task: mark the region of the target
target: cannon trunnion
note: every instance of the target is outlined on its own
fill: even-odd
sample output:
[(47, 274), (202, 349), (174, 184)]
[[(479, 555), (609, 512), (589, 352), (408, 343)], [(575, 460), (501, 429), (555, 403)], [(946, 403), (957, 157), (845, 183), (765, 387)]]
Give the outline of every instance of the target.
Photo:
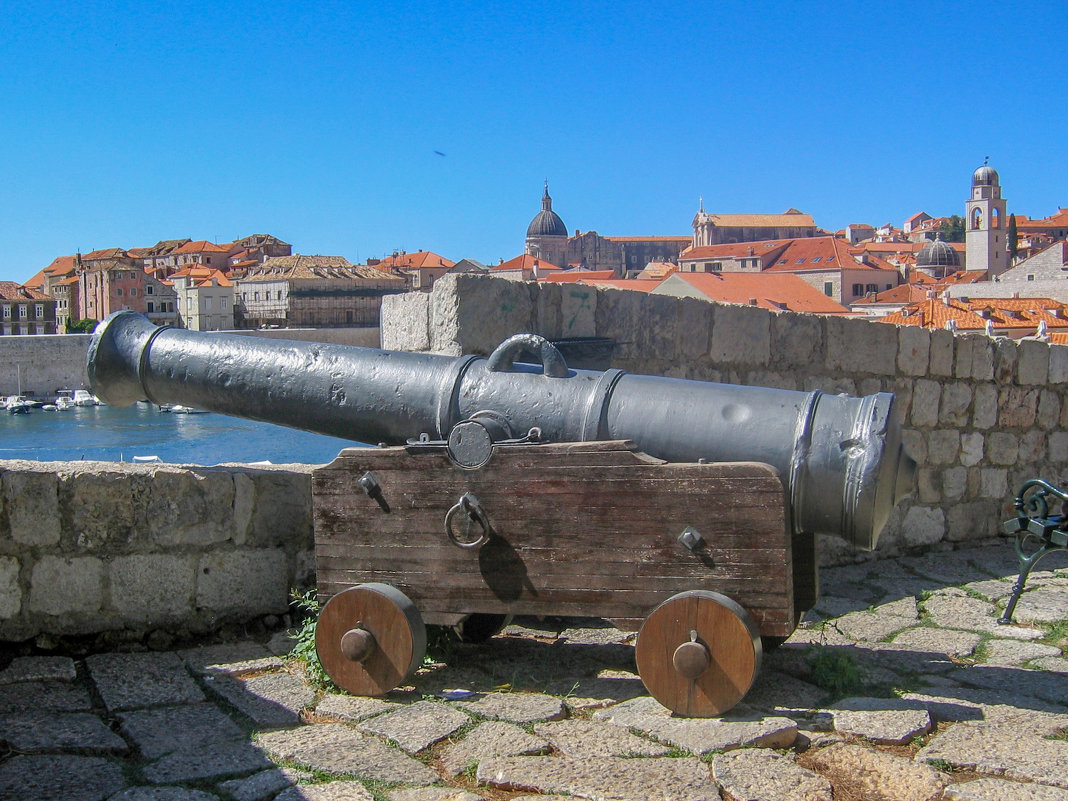
[[(862, 549), (873, 549), (892, 508), (912, 488), (915, 464), (904, 451), (892, 394), (880, 393), (862, 398), (575, 369), (543, 338), (528, 334), (513, 336), (487, 357), (450, 357), (157, 328), (139, 314), (118, 311), (98, 326), (89, 349), (87, 369), (95, 394), (119, 407), (140, 400), (175, 403), (372, 443), (380, 448), (351, 448), (313, 473), (313, 513), (320, 598), (327, 599), (316, 630), (317, 649), (330, 677), (352, 693), (380, 695), (399, 685), (420, 665), (426, 647), (425, 625), (516, 614), (597, 616), (640, 631), (635, 648), (639, 674), (653, 696), (677, 713), (696, 716), (720, 715), (744, 697), (760, 667), (761, 637), (786, 637), (817, 597), (815, 534), (832, 534)], [(526, 353), (534, 364), (516, 363)]]

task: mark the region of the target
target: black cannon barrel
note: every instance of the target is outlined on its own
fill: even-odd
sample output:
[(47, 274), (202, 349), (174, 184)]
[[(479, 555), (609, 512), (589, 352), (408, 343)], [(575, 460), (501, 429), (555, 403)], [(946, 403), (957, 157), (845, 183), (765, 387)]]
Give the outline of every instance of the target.
[[(156, 403), (175, 403), (369, 443), (401, 444), (422, 436), (444, 440), (474, 419), (494, 432), (494, 439), (522, 436), (537, 427), (544, 442), (628, 439), (649, 455), (670, 461), (759, 461), (777, 467), (787, 490), (794, 530), (837, 535), (863, 549), (873, 549), (892, 508), (912, 487), (916, 465), (903, 449), (892, 393), (880, 393), (860, 398), (631, 374), (570, 369), (551, 343), (528, 333), (507, 339), (490, 357), (454, 357), (161, 328), (135, 312), (112, 313), (97, 328), (88, 352), (88, 372), (94, 394), (110, 404), (123, 407), (144, 398)], [(534, 352), (537, 364), (515, 363), (518, 356)]]

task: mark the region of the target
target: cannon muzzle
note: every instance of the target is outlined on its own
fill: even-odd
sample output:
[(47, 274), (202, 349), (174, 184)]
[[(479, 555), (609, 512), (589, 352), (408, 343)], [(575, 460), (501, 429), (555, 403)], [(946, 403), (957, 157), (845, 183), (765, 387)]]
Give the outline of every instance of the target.
[[(534, 431), (542, 442), (630, 440), (646, 454), (669, 461), (756, 461), (776, 466), (787, 492), (794, 531), (837, 535), (863, 550), (873, 549), (894, 505), (912, 489), (916, 464), (903, 449), (892, 393), (879, 393), (861, 398), (630, 374), (570, 369), (556, 348), (540, 337), (524, 333), (508, 339), (488, 357), (453, 357), (160, 328), (138, 313), (120, 310), (98, 325), (88, 351), (88, 372), (93, 392), (111, 405), (122, 406), (144, 399), (157, 403), (175, 403), (368, 443), (404, 444), (413, 439), (448, 441), (450, 455), (463, 466), (477, 467), (490, 457), (487, 443), (520, 439)], [(534, 353), (534, 364), (516, 363), (519, 356)]]

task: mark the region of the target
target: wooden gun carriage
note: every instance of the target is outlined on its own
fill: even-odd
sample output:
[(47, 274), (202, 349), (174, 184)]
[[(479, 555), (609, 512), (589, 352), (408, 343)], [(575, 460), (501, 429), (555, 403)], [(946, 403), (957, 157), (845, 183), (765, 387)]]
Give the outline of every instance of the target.
[[(425, 646), (424, 624), (512, 614), (600, 616), (639, 632), (635, 651), (640, 676), (654, 697), (679, 714), (718, 715), (744, 697), (759, 667), (762, 637), (787, 637), (817, 596), (814, 535), (828, 532), (864, 549), (873, 549), (891, 509), (912, 487), (915, 464), (904, 451), (892, 394), (879, 393), (861, 398), (570, 368), (553, 344), (530, 333), (510, 337), (486, 358), (441, 356), (158, 328), (136, 312), (115, 312), (96, 328), (86, 367), (95, 394), (114, 406), (150, 399), (282, 424), (384, 447), (346, 450), (312, 476), (318, 583), (325, 603), (316, 639), (324, 666), (336, 683), (358, 694), (387, 693), (419, 665)], [(522, 354), (533, 355), (532, 363), (515, 363)]]

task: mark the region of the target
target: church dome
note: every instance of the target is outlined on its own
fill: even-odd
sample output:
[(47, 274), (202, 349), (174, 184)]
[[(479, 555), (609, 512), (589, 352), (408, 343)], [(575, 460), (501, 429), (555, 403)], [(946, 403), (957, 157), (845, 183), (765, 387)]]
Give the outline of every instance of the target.
[(995, 186), (999, 185), (999, 176), (996, 170), (985, 164), (975, 171), (973, 175), (973, 186)]
[(545, 192), (542, 199), (542, 209), (533, 219), (527, 229), (527, 237), (550, 236), (561, 236), (566, 237), (568, 234), (566, 226), (560, 216), (553, 211), (551, 206), (552, 202), (548, 192), (546, 183)]
[(960, 260), (958, 252), (940, 238), (923, 246), (917, 254), (916, 268), (945, 267), (960, 267)]

